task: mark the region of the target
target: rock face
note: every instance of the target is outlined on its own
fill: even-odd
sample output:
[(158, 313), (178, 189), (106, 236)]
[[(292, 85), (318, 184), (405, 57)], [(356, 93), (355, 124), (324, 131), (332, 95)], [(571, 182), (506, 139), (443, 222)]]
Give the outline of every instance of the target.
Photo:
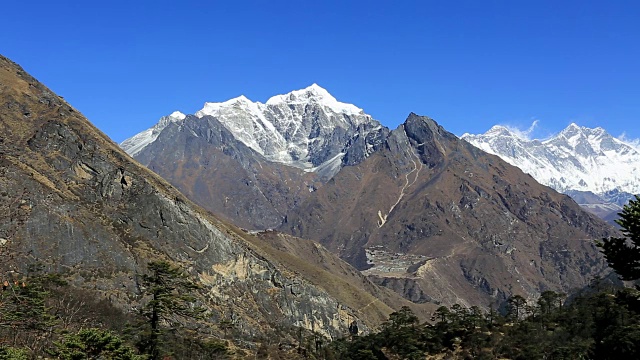
[(337, 172), (342, 166), (357, 164), (377, 149), (389, 131), (354, 105), (340, 103), (325, 90), (314, 84), (308, 88), (273, 97), (264, 104), (252, 102), (243, 96), (221, 103), (208, 103), (194, 115), (187, 116), (178, 112), (162, 118), (155, 126), (124, 141), (121, 146), (137, 160), (165, 178), (201, 205), (243, 227), (253, 229), (273, 228), (281, 224), (287, 212)]
[(484, 134), (478, 135), (465, 134), (462, 138), (485, 151), (499, 156), (504, 160), (530, 174), (538, 181), (572, 197), (581, 205), (603, 218), (607, 218), (621, 209), (633, 195), (640, 193), (640, 153), (634, 146), (612, 136), (601, 128), (592, 129), (572, 124), (558, 134), (544, 141), (526, 139), (502, 126), (495, 126)]
[[(0, 264), (0, 273), (3, 278), (21, 277), (30, 263), (41, 262), (50, 271), (61, 272), (74, 285), (98, 290), (125, 309), (140, 302), (137, 278), (145, 270), (147, 261), (163, 258), (182, 265), (192, 277), (205, 286), (198, 297), (209, 308), (213, 329), (218, 319), (231, 319), (238, 330), (248, 336), (266, 335), (276, 327), (301, 326), (331, 336), (343, 335), (352, 319), (364, 318), (363, 327), (382, 321), (391, 309), (386, 305), (365, 307), (361, 302), (373, 296), (363, 289), (362, 278), (356, 278), (348, 294), (338, 292), (332, 284), (321, 284), (333, 275), (314, 265), (280, 262), (267, 251), (268, 245), (256, 246), (254, 237), (229, 224), (222, 222), (194, 204), (161, 178), (139, 165), (92, 125), (76, 110), (9, 60), (0, 56), (0, 251), (3, 260)], [(168, 130), (179, 131), (173, 121), (168, 121)], [(302, 271), (295, 267), (303, 265), (308, 278), (301, 276)], [(210, 136), (219, 138), (227, 133), (221, 132)]]
[(268, 161), (264, 157), (236, 139), (218, 120), (210, 116), (199, 118), (190, 115), (180, 123), (171, 123), (165, 127), (158, 138), (136, 155), (136, 159), (174, 184), (186, 195), (201, 205), (241, 227), (251, 229), (263, 229), (274, 228), (282, 222), (287, 210), (304, 198), (321, 183), (317, 173), (308, 173), (301, 169)]
[(611, 228), (602, 221), (584, 211), (570, 198), (536, 182), (533, 178), (496, 157), (488, 154), (449, 133), (430, 119), (411, 114), (405, 123), (391, 133), (382, 149), (357, 165), (344, 168), (324, 186), (310, 196), (288, 216), (283, 228), (295, 235), (315, 239), (382, 284), (403, 292), (406, 297), (416, 301), (435, 301), (447, 304), (455, 303), (484, 306), (501, 301), (513, 293), (533, 297), (548, 289), (565, 292), (582, 286), (607, 269), (593, 241), (611, 234)]

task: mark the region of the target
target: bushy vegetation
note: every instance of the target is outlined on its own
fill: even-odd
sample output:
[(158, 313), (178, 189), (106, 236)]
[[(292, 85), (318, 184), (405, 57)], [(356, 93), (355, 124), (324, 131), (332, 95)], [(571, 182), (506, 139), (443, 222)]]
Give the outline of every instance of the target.
[(622, 289), (615, 291), (604, 291), (579, 297), (566, 304), (562, 304), (563, 296), (550, 291), (544, 292), (535, 304), (529, 305), (511, 299), (508, 313), (504, 316), (492, 311), (483, 312), (476, 307), (467, 308), (457, 305), (450, 307), (441, 307), (434, 313), (433, 322), (419, 324), (416, 316), (406, 307), (392, 314), (379, 331), (366, 336), (344, 339), (333, 344), (338, 358), (347, 359), (423, 359), (427, 356), (447, 354), (453, 358), (470, 359), (640, 359), (640, 292), (633, 289)]
[(205, 311), (196, 304), (193, 293), (198, 287), (188, 280), (181, 270), (162, 260), (148, 264), (148, 273), (142, 275), (142, 301), (141, 312), (126, 314), (114, 307), (106, 300), (95, 300), (95, 293), (68, 286), (59, 275), (42, 273), (39, 268), (31, 269), (26, 279), (3, 281), (0, 293), (0, 359), (30, 359), (40, 357), (68, 360), (79, 359), (106, 359), (129, 360), (154, 359), (216, 359), (227, 358), (227, 342), (198, 332), (176, 323), (179, 319), (201, 320)]
[[(340, 340), (332, 344), (338, 358), (349, 359), (423, 359), (430, 356), (463, 359), (640, 359), (640, 289), (636, 289), (628, 288), (598, 290), (592, 289), (565, 301), (565, 295), (545, 290), (533, 305), (521, 296), (515, 295), (508, 299), (505, 314), (501, 315), (492, 310), (485, 312), (476, 307), (466, 308), (456, 304), (451, 307), (440, 307), (433, 315), (432, 322), (420, 324), (408, 307), (392, 314), (380, 331), (364, 336)], [(612, 269), (624, 280), (636, 280), (640, 278), (640, 196), (624, 207), (617, 222), (621, 227), (623, 236), (604, 239), (598, 244)]]

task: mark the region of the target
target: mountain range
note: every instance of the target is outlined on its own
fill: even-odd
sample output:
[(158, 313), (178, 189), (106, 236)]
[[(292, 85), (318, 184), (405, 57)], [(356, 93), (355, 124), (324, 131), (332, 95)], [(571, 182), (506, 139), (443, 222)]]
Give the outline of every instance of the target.
[(500, 303), (516, 292), (533, 299), (544, 290), (551, 289), (567, 292), (585, 285), (595, 276), (603, 275), (607, 268), (593, 241), (611, 234), (615, 231), (600, 219), (584, 211), (570, 198), (542, 185), (516, 167), (461, 140), (429, 118), (412, 114), (396, 129), (390, 130), (355, 106), (339, 102), (316, 84), (307, 88), (271, 98), (264, 104), (241, 97), (220, 103), (208, 103), (194, 115), (178, 113), (163, 118), (153, 127), (120, 144), (141, 163), (165, 178), (192, 200), (229, 221), (251, 230), (273, 229), (316, 241), (360, 270), (372, 281), (392, 289), (414, 302), (488, 306)]
[(579, 126), (573, 123), (559, 133), (545, 140), (528, 139), (504, 126), (495, 126), (485, 133), (479, 135), (463, 134), (463, 139), (489, 153), (497, 155), (504, 160), (530, 174), (539, 182), (571, 196), (581, 205), (605, 219), (609, 219), (624, 206), (633, 195), (640, 193), (640, 152), (634, 145), (614, 137), (599, 127), (593, 129)]
[[(385, 288), (377, 286), (355, 269), (315, 243), (283, 234), (249, 233), (215, 216), (195, 204), (164, 180), (135, 161), (105, 135), (89, 123), (80, 112), (8, 59), (0, 56), (0, 254), (0, 281), (29, 281), (30, 269), (36, 265), (51, 273), (57, 273), (72, 286), (83, 289), (97, 299), (105, 299), (127, 313), (134, 313), (147, 299), (143, 298), (140, 279), (146, 272), (146, 264), (152, 261), (164, 260), (184, 269), (190, 279), (201, 286), (193, 295), (206, 310), (207, 333), (222, 335), (221, 320), (229, 321), (239, 336), (252, 341), (266, 337), (294, 336), (293, 328), (306, 329), (332, 338), (344, 336), (354, 320), (363, 331), (382, 323), (393, 310), (405, 305), (410, 306), (424, 318), (427, 307), (414, 304)], [(314, 254), (313, 260), (303, 254)]]

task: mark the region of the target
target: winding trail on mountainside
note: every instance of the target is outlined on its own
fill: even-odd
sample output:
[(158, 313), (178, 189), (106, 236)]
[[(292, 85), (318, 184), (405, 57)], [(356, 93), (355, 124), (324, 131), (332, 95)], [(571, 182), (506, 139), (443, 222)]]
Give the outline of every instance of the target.
[[(378, 216), (380, 220), (378, 223), (378, 227), (381, 228), (385, 224), (389, 214), (390, 214), (403, 198), (405, 194), (406, 189), (411, 186), (414, 185), (418, 178), (419, 174), (423, 167), (423, 165), (418, 156), (414, 150), (410, 145), (409, 153), (410, 159), (413, 165), (413, 169), (405, 174), (405, 183), (401, 189), (399, 196), (395, 203), (391, 206), (386, 216), (382, 214), (381, 210), (378, 211)], [(415, 172), (415, 176), (411, 182), (409, 179), (410, 175)], [(422, 144), (418, 144), (417, 146), (424, 145)], [(405, 148), (405, 155), (407, 150)]]

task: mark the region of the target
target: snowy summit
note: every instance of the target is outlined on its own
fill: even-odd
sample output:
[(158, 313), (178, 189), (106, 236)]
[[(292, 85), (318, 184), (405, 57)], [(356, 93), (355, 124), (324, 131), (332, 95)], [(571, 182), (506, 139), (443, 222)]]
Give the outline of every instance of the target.
[(465, 134), (461, 138), (485, 151), (496, 155), (533, 176), (536, 180), (561, 192), (570, 193), (575, 191), (590, 192), (606, 198), (607, 194), (623, 192), (632, 194), (640, 192), (640, 154), (633, 145), (612, 136), (602, 128), (586, 128), (573, 123), (558, 134), (546, 140), (528, 139), (502, 126), (495, 126), (484, 134), (475, 135)]
[[(213, 117), (233, 134), (235, 138), (270, 161), (278, 162), (312, 171), (326, 170), (330, 173), (336, 171), (344, 155), (344, 149), (353, 134), (365, 135), (369, 132), (380, 130), (380, 124), (357, 106), (339, 101), (323, 88), (315, 83), (306, 88), (271, 97), (266, 103), (254, 102), (243, 95), (223, 102), (206, 102), (201, 110), (194, 114), (196, 118)], [(163, 118), (153, 127), (124, 141), (121, 145), (129, 154), (136, 155), (156, 139), (158, 135), (169, 123), (183, 121), (186, 117), (183, 113), (176, 112)]]
[(364, 114), (363, 110), (351, 104), (343, 103), (338, 101), (325, 89), (314, 83), (310, 86), (304, 89), (299, 90), (283, 95), (277, 95), (270, 98), (266, 103), (266, 105), (277, 106), (284, 104), (295, 104), (316, 103), (329, 109), (336, 113), (342, 113), (351, 115)]

